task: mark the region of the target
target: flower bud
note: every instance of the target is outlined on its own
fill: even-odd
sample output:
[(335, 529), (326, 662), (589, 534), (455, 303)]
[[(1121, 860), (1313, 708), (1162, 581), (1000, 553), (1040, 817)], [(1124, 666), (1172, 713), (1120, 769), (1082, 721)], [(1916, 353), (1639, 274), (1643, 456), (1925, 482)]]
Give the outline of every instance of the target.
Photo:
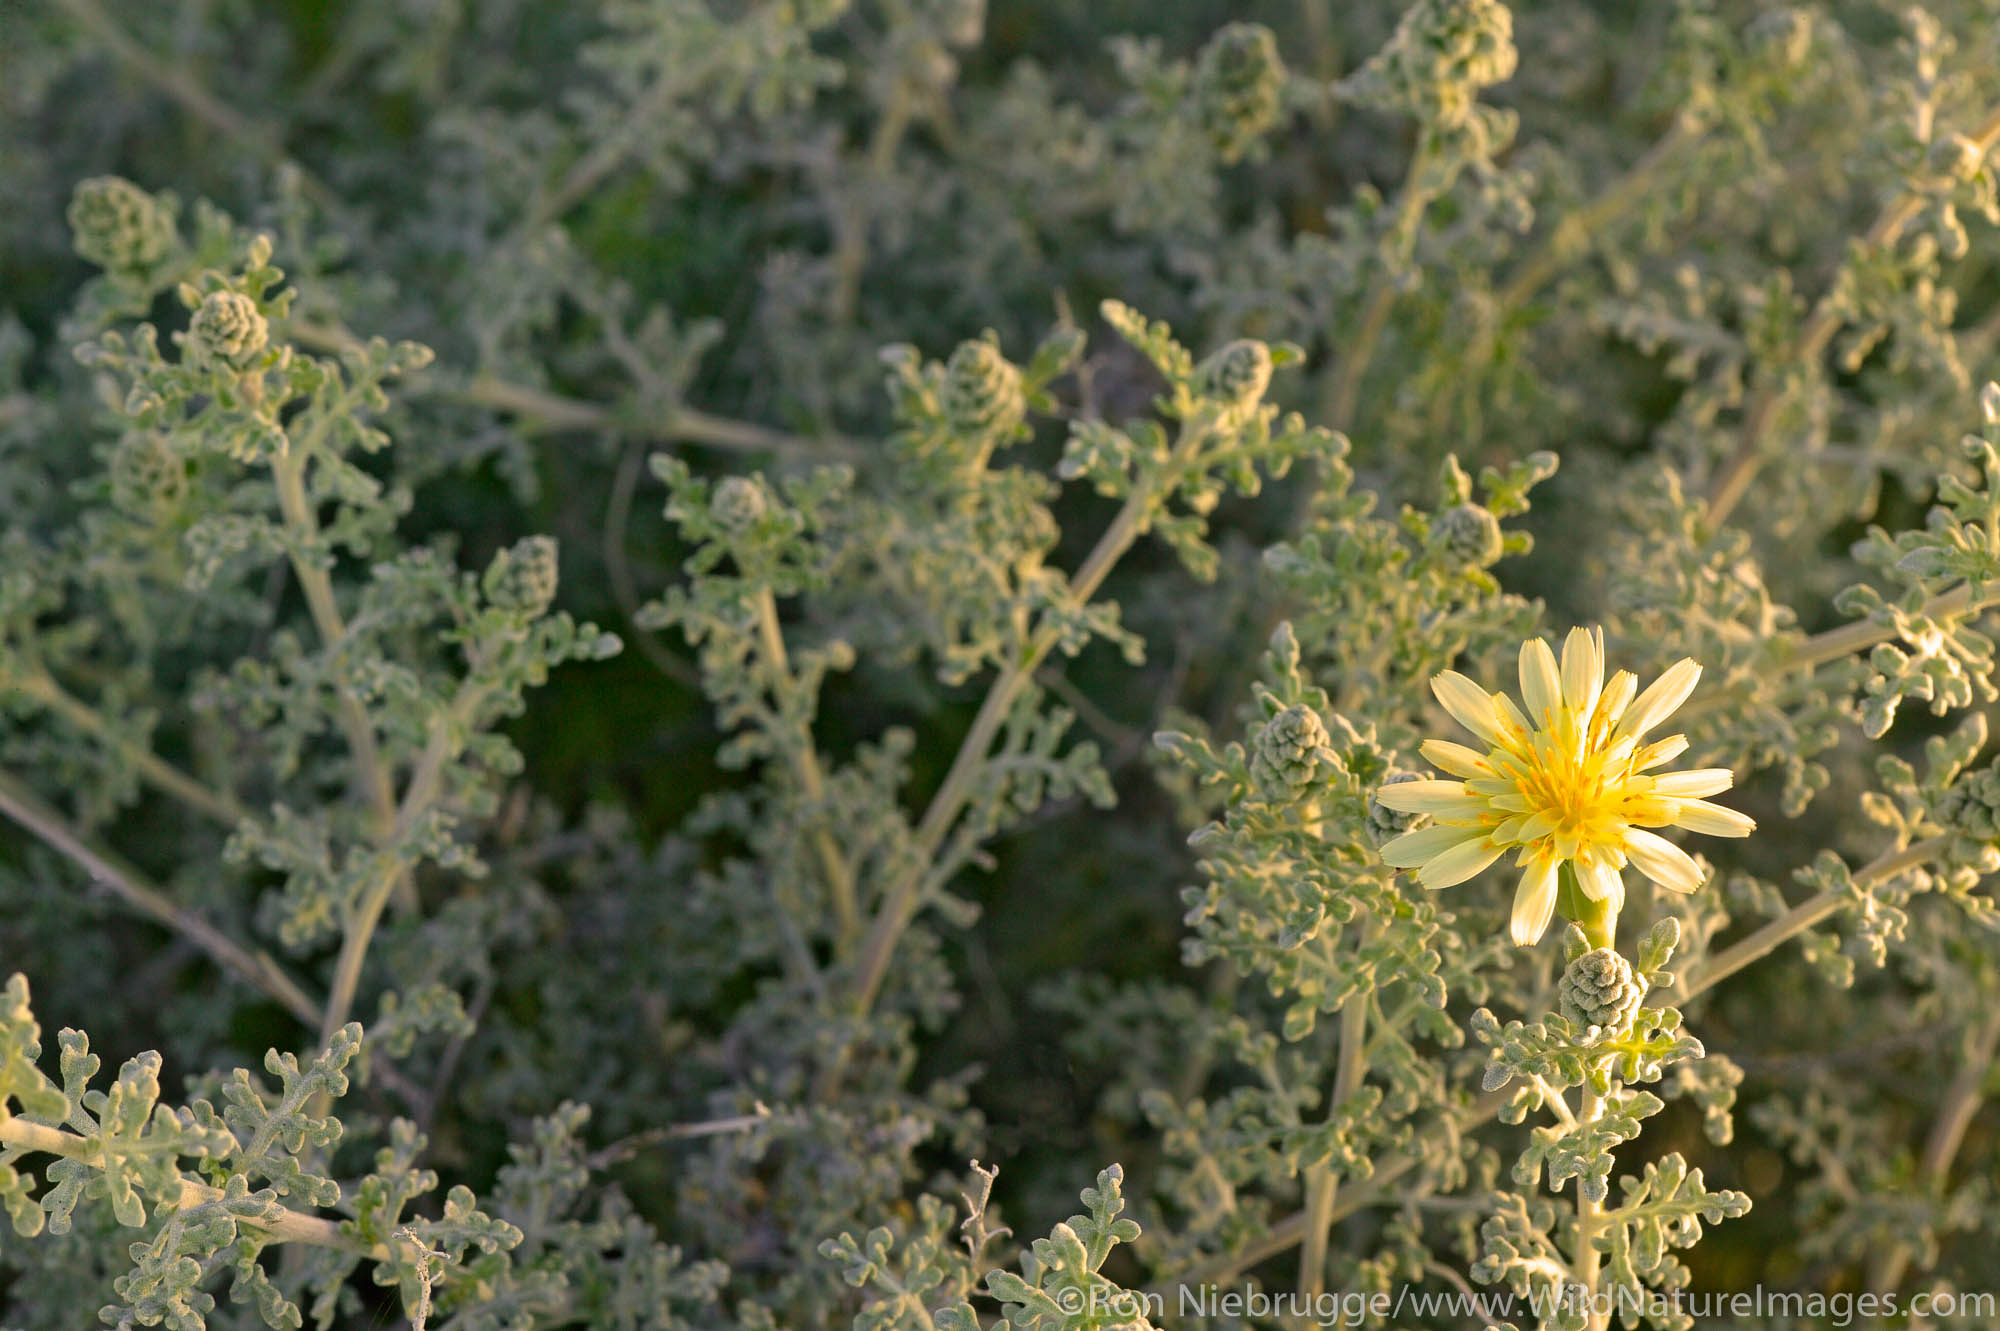
[(112, 500), (117, 508), (136, 517), (151, 518), (173, 511), (187, 494), (189, 481), (186, 462), (170, 448), (162, 435), (148, 431), (134, 431), (123, 436), (113, 452), (108, 466)]
[(131, 182), (115, 176), (97, 176), (79, 182), (66, 212), (78, 255), (113, 273), (139, 273), (154, 267), (171, 252), (178, 239), (173, 209)]
[(1268, 387), (1272, 372), (1272, 361), (1268, 347), (1258, 340), (1240, 339), (1228, 343), (1203, 361), (1197, 369), (1197, 383), (1203, 393), (1232, 404), (1252, 405), (1261, 400)]
[(1962, 134), (1953, 133), (1942, 136), (1933, 142), (1930, 148), (1930, 157), (1933, 169), (1943, 176), (1962, 182), (1974, 179), (1983, 167), (1987, 156), (1987, 150), (1976, 141)]
[(1454, 506), (1438, 514), (1432, 526), (1432, 535), (1451, 557), (1466, 564), (1481, 568), (1489, 567), (1500, 559), (1504, 552), (1503, 536), (1498, 519), (1486, 508), (1470, 503)]
[(2000, 844), (2000, 765), (1989, 766), (1963, 773), (1937, 798), (1933, 814), (1946, 831), (1976, 846)]
[(1558, 1001), (1562, 1015), (1579, 1025), (1613, 1029), (1625, 1026), (1637, 1012), (1648, 988), (1644, 979), (1635, 974), (1628, 960), (1609, 947), (1599, 947), (1577, 956), (1565, 970), (1558, 987)]
[[(1421, 815), (1387, 808), (1378, 801), (1371, 799), (1366, 819), (1365, 832), (1370, 843), (1379, 848), (1410, 830)], [(1391, 771), (1381, 784), (1386, 786), (1424, 779), (1419, 773), (1397, 769)]]
[(488, 601), (496, 607), (535, 616), (544, 613), (552, 603), (557, 592), (559, 576), (557, 543), (549, 536), (533, 536), (522, 540), (496, 554), (483, 575), (482, 586)]
[(717, 522), (729, 532), (738, 533), (748, 529), (766, 514), (767, 504), (763, 488), (754, 480), (739, 475), (724, 478), (716, 487), (711, 500), (711, 511)]
[(1196, 110), (1201, 126), (1225, 162), (1235, 161), (1278, 120), (1287, 75), (1271, 30), (1258, 23), (1231, 23), (1217, 31), (1203, 48), (1196, 62), (1193, 87)]
[(249, 297), (234, 291), (212, 291), (204, 297), (192, 316), (185, 344), (198, 359), (222, 365), (239, 365), (266, 345), (268, 338), (268, 323)]
[(1802, 9), (1787, 7), (1767, 12), (1752, 24), (1747, 33), (1749, 46), (1780, 69), (1799, 69), (1810, 59), (1814, 33), (1811, 18)]
[(1292, 705), (1271, 718), (1259, 729), (1252, 742), (1249, 769), (1253, 782), (1270, 800), (1296, 799), (1313, 781), (1321, 755), (1330, 756), (1328, 731), (1315, 711), (1302, 705)]
[(942, 407), (947, 418), (954, 427), (965, 432), (1004, 432), (1019, 424), (1026, 414), (1020, 372), (1002, 356), (997, 347), (989, 340), (979, 339), (962, 343), (948, 360), (942, 391)]

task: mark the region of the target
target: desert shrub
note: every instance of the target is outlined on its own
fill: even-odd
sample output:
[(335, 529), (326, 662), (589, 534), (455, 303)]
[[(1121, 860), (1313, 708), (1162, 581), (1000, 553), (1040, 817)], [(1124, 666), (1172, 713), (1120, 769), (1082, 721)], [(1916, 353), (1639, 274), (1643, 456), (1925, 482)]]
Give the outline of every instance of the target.
[(2000, 585), (1996, 18), (1993, 5), (1500, 4), (1153, 6), (951, 0), (151, 6), (46, 0), (0, 28), (0, 1189), (0, 1326), (265, 1326), (858, 1328), (1635, 1325), (1993, 1324), (1993, 1067), (2000, 1048), (2000, 767), (1986, 751)]

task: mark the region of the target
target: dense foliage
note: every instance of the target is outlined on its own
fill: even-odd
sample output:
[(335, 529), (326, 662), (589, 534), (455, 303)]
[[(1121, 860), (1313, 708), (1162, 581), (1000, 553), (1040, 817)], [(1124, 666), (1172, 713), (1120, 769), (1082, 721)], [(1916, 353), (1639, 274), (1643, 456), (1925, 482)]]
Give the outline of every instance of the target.
[(1987, 751), (2000, 551), (2000, 6), (1421, 0), (1409, 5), (803, 0), (276, 4), (31, 0), (0, 15), (0, 1197), (0, 1327), (826, 1328), (906, 1331), (1335, 1325), (1689, 1326), (1715, 1292), (1759, 1291), (1754, 1325), (1994, 1325), (2000, 1029), (2000, 766)]

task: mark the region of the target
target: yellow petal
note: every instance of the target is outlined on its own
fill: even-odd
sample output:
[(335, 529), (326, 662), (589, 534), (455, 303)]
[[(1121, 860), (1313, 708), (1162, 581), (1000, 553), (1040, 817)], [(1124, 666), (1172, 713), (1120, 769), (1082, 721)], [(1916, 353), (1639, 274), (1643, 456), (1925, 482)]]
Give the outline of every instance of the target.
[(1553, 859), (1537, 858), (1529, 864), (1522, 876), (1514, 898), (1510, 920), (1510, 936), (1518, 946), (1531, 946), (1542, 937), (1551, 919), (1557, 897), (1558, 875), (1557, 863)]
[(1653, 833), (1635, 828), (1625, 833), (1625, 848), (1633, 865), (1648, 878), (1663, 887), (1683, 893), (1695, 892), (1702, 884), (1703, 876), (1698, 865), (1678, 847)]
[(1727, 837), (1746, 837), (1756, 828), (1754, 820), (1738, 812), (1704, 800), (1690, 800), (1685, 802), (1674, 820), (1675, 825), (1703, 834)]
[(1447, 825), (1433, 825), (1406, 833), (1387, 843), (1380, 852), (1384, 863), (1399, 868), (1416, 868), (1463, 841), (1483, 839), (1484, 832), (1482, 828)]
[(1531, 840), (1548, 836), (1560, 825), (1560, 816), (1546, 809), (1533, 814), (1522, 827), (1521, 835), (1524, 840)]
[(1484, 869), (1500, 856), (1504, 848), (1482, 836), (1478, 839), (1465, 841), (1430, 860), (1419, 872), (1418, 879), (1423, 886), (1434, 889), (1449, 887), (1469, 879)]
[(1420, 748), (1422, 755), (1435, 766), (1455, 776), (1467, 779), (1493, 777), (1493, 768), (1480, 753), (1466, 746), (1448, 741), (1432, 739), (1424, 741)]
[(1492, 698), (1471, 679), (1455, 671), (1444, 671), (1432, 681), (1432, 689), (1439, 702), (1459, 723), (1492, 746), (1499, 747), (1506, 739), (1500, 716), (1494, 706)]
[(1630, 671), (1620, 670), (1613, 674), (1598, 704), (1594, 722), (1596, 726), (1608, 729), (1619, 720), (1633, 698), (1636, 688), (1636, 677)]
[(1573, 863), (1579, 886), (1587, 897), (1594, 901), (1601, 901), (1611, 898), (1622, 900), (1622, 881), (1617, 870), (1608, 863), (1599, 859), (1578, 857)]
[(1701, 667), (1690, 658), (1684, 658), (1668, 668), (1658, 679), (1636, 698), (1621, 720), (1618, 729), (1619, 735), (1640, 736), (1678, 709), (1697, 685), (1701, 674)]
[(1689, 744), (1685, 735), (1676, 734), (1653, 742), (1638, 750), (1632, 761), (1632, 770), (1643, 771), (1676, 758), (1688, 748)]
[(1539, 726), (1545, 726), (1554, 710), (1562, 704), (1561, 683), (1554, 655), (1546, 642), (1539, 637), (1523, 642), (1519, 657), (1519, 674), (1522, 697), (1529, 717)]
[(1469, 792), (1463, 782), (1431, 779), (1420, 779), (1384, 785), (1377, 790), (1375, 800), (1386, 808), (1403, 812), (1432, 814), (1464, 811), (1477, 812), (1484, 802)]
[(1720, 793), (1729, 789), (1733, 784), (1733, 774), (1728, 768), (1708, 768), (1665, 773), (1651, 779), (1654, 793), (1664, 796), (1685, 799), (1699, 798)]
[(1582, 720), (1587, 720), (1595, 706), (1602, 689), (1603, 671), (1601, 632), (1578, 627), (1571, 630), (1564, 643), (1561, 662), (1561, 678), (1564, 703)]
[(1626, 798), (1619, 812), (1623, 820), (1629, 824), (1640, 827), (1653, 827), (1671, 825), (1675, 823), (1683, 806), (1683, 801), (1648, 793)]

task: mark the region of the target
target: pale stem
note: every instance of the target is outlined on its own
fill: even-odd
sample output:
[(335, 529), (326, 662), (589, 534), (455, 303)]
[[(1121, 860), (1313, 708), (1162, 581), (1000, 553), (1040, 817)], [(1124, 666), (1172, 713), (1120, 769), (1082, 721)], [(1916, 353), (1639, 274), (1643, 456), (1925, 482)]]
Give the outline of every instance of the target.
[[(971, 795), (991, 746), (1019, 694), (1060, 638), (1056, 626), (1041, 628), (1024, 644), (1017, 661), (999, 671), (944, 779), (917, 826), (911, 867), (889, 885), (864, 941), (853, 984), (852, 1007), (857, 1016), (871, 1010), (898, 940), (910, 921), (926, 871)], [(1156, 503), (1178, 483), (1206, 435), (1208, 425), (1186, 422), (1165, 466), (1155, 476), (1139, 481), (1070, 582), (1065, 599), (1070, 609), (1087, 605), (1120, 558), (1129, 550), (1152, 516)], [(836, 1089), (843, 1065), (838, 1059), (827, 1063), (815, 1085), (816, 1098), (825, 1099)]]
[[(837, 934), (843, 952), (848, 948), (858, 928), (856, 888), (852, 870), (826, 824), (825, 787), (810, 725), (801, 723), (790, 745), (794, 771), (804, 799), (812, 808), (813, 829), (811, 837), (835, 911)], [(759, 640), (781, 698), (799, 687), (791, 671), (773, 593), (767, 585), (758, 589), (756, 604)]]
[[(1602, 1213), (1602, 1202), (1586, 1195), (1583, 1178), (1574, 1180), (1577, 1190), (1575, 1248), (1572, 1267), (1574, 1278), (1582, 1286), (1587, 1331), (1602, 1331), (1607, 1319), (1599, 1314), (1596, 1297), (1602, 1256), (1593, 1241)], [(1580, 1089), (1580, 1105), (1576, 1119), (1584, 1125), (1593, 1124), (1603, 1116), (1602, 1100), (1587, 1082)]]
[[(1311, 1167), (1306, 1174), (1305, 1201), (1306, 1221), (1298, 1277), (1301, 1310), (1315, 1307), (1325, 1287), (1327, 1253), (1340, 1179), (1330, 1162)], [(1331, 1120), (1359, 1087), (1366, 1072), (1366, 1036), (1369, 999), (1373, 991), (1371, 987), (1353, 992), (1340, 1009), (1339, 1041), (1335, 1080), (1327, 1105), (1326, 1119)], [(1362, 926), (1357, 950), (1367, 945), (1377, 931), (1377, 921), (1371, 916)]]
[[(289, 558), (324, 648), (335, 651), (347, 638), (347, 628), (339, 610), (329, 574), (308, 556), (307, 550), (318, 543), (319, 525), (304, 489), (303, 474), (307, 459), (300, 453), (288, 452), (274, 460), (272, 471), (281, 513), (303, 548), (292, 550)], [(395, 800), (390, 775), (381, 757), (373, 725), (362, 704), (343, 688), (337, 690), (341, 722), (357, 768), (356, 774), (374, 817), (378, 838), (386, 840), (395, 820)]]
[[(1775, 680), (1797, 673), (1809, 675), (1821, 665), (1868, 650), (1881, 643), (1895, 641), (1901, 634), (1894, 624), (1863, 619), (1814, 635), (1800, 643), (1798, 648), (1759, 673), (1760, 679)], [(1951, 590), (1930, 598), (1918, 612), (1922, 618), (1939, 619), (1978, 614), (2000, 603), (2000, 595), (1990, 595), (1974, 601), (1969, 584), (1961, 584)], [(1677, 713), (1681, 720), (1703, 715), (1742, 698), (1742, 689), (1726, 689), (1692, 700)]]
[[(1848, 887), (1828, 888), (1795, 906), (1720, 953), (1713, 955), (1689, 970), (1688, 977), (1655, 992), (1672, 989), (1676, 1001), (1683, 1002), (1765, 956), (1791, 938), (1831, 917), (1853, 898)], [(1929, 861), (1944, 850), (1948, 839), (1941, 836), (1920, 841), (1902, 850), (1880, 857), (1853, 875), (1853, 889), (1865, 890)]]
[(593, 1172), (600, 1171), (629, 1158), (652, 1146), (670, 1141), (695, 1139), (749, 1132), (771, 1124), (776, 1116), (760, 1102), (752, 1113), (702, 1121), (667, 1125), (642, 1131), (614, 1142), (586, 1158), (585, 1166)]
[[(279, 1207), (270, 1219), (240, 1218), (237, 1222), (275, 1242), (289, 1242), (334, 1249), (379, 1261), (393, 1260), (400, 1249), (405, 1257), (416, 1260), (423, 1250), (413, 1242), (367, 1245), (345, 1235), (337, 1222)], [(18, 1117), (0, 1114), (0, 1144), (14, 1150), (54, 1155), (100, 1165), (103, 1161), (101, 1145), (93, 1139)], [(181, 1177), (179, 1196), (171, 1208), (181, 1212), (224, 1199), (223, 1190)]]
[(106, 742), (147, 783), (176, 800), (231, 829), (250, 819), (252, 815), (231, 793), (213, 789), (147, 749), (117, 735), (97, 710), (70, 694), (44, 670), (37, 670), (14, 683), (22, 694), (42, 703), (70, 724)]
[[(1945, 1093), (1928, 1138), (1918, 1172), (1918, 1181), (1940, 1200), (1949, 1184), (1950, 1167), (1985, 1097), (1985, 1087), (2000, 1046), (2000, 1007), (1996, 1007), (1969, 1041), (1964, 1058)], [(1867, 1287), (1879, 1296), (1892, 1296), (1900, 1287), (1912, 1256), (1911, 1245), (1900, 1238), (1878, 1252), (1869, 1267)]]
[(322, 1022), (322, 1042), (328, 1041), (348, 1021), (369, 943), (390, 895), (406, 875), (387, 850), (408, 833), (438, 795), (445, 765), (463, 748), (453, 736), (468, 725), (487, 695), (484, 686), (465, 683), (445, 713), (432, 718), (428, 742), (413, 771), (385, 847), (384, 871), (365, 887), (348, 917)]
[[(787, 456), (860, 456), (860, 443), (833, 435), (809, 438), (675, 404), (661, 421), (643, 421), (603, 406), (481, 374), (459, 385), (425, 388), (453, 401), (528, 418), (549, 428), (601, 432), (654, 438), (662, 442), (680, 440), (730, 450), (769, 452)], [(290, 326), (290, 334), (297, 343), (322, 351), (342, 353), (360, 350), (361, 341), (343, 329), (298, 321)]]
[(897, 150), (912, 119), (913, 101), (907, 80), (896, 76), (870, 139), (863, 175), (844, 202), (831, 209), (837, 221), (836, 246), (832, 261), (834, 280), (829, 312), (832, 321), (843, 326), (852, 322), (859, 296), (862, 273), (867, 255), (868, 222), (865, 201), (880, 197)]
[[(1720, 526), (1742, 500), (1766, 459), (1765, 438), (1782, 404), (1782, 391), (1767, 378), (1755, 393), (1743, 419), (1736, 450), (1716, 474), (1708, 496), (1706, 519), (1711, 528)], [(1842, 325), (1842, 314), (1831, 289), (1820, 298), (1799, 333), (1793, 355), (1798, 363), (1816, 363)], [(1878, 216), (1860, 242), (1865, 249), (1877, 249), (1895, 244), (1905, 228), (1922, 213), (1927, 195), (1910, 190), (1897, 197)], [(2000, 108), (1994, 110), (1968, 135), (1985, 154), (2000, 142)]]
[(52, 808), (13, 775), (0, 772), (0, 811), (82, 868), (91, 878), (129, 906), (194, 943), (220, 967), (274, 1000), (310, 1027), (318, 1024), (321, 1010), (270, 956), (250, 951), (176, 901), (111, 852), (91, 845)]
[(304, 190), (322, 207), (335, 201), (330, 189), (291, 159), (280, 143), (216, 97), (179, 64), (162, 60), (136, 42), (95, 0), (57, 0), (63, 10), (107, 48), (112, 55), (200, 121), (272, 166), (288, 166), (297, 171)]
[(1557, 223), (1539, 249), (1526, 260), (1497, 298), (1498, 309), (1505, 311), (1521, 305), (1557, 274), (1587, 244), (1592, 236), (1641, 201), (1659, 170), (1682, 150), (1705, 137), (1706, 131), (1692, 115), (1678, 115), (1669, 130), (1626, 171), (1591, 200), (1565, 216)]

